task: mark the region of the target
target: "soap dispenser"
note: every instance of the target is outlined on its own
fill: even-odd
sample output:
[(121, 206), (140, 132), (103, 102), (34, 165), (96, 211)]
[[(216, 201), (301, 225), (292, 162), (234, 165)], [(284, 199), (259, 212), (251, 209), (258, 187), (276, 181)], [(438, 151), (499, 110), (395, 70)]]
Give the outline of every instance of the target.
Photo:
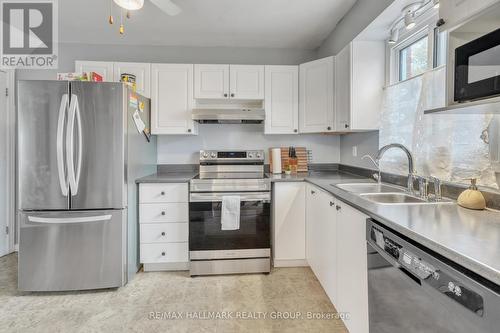
[(478, 189), (476, 185), (476, 179), (471, 179), (471, 184), (468, 189), (462, 192), (457, 199), (457, 203), (461, 206), (465, 208), (477, 210), (482, 210), (486, 208), (486, 204), (485, 199), (482, 193)]

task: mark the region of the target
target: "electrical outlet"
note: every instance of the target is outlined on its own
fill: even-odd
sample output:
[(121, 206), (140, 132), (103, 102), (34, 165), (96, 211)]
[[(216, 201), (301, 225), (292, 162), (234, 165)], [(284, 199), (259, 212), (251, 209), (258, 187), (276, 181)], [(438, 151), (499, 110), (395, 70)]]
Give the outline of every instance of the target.
[(357, 157), (358, 153), (357, 152), (357, 146), (353, 146), (352, 149), (352, 155), (353, 157)]

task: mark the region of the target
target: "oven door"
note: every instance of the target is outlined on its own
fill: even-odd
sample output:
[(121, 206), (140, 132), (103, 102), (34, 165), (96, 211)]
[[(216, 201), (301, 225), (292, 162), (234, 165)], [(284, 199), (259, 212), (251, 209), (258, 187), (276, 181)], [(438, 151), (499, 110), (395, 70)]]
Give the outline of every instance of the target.
[[(196, 256), (196, 252), (201, 251), (205, 253), (221, 254), (221, 251), (235, 252), (233, 250), (253, 250), (269, 252), (270, 246), (270, 192), (246, 192), (244, 193), (191, 193), (189, 207), (189, 247), (192, 260)], [(240, 220), (240, 230), (221, 230), (221, 219), (222, 197), (225, 195), (238, 195), (241, 197)]]
[(455, 75), (454, 98), (455, 102), (463, 102), (476, 99), (492, 97), (500, 94), (500, 28), (492, 32), (459, 47), (455, 49)]

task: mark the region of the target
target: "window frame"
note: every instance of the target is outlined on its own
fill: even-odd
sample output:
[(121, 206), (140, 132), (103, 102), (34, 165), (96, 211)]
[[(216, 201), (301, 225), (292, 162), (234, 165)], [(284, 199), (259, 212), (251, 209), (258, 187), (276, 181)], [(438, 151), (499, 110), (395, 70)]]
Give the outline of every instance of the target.
[(428, 48), (427, 61), (427, 69), (423, 72), (436, 68), (435, 63), (436, 38), (435, 30), (437, 21), (439, 17), (437, 11), (431, 10), (417, 17), (416, 26), (412, 29), (407, 31), (404, 26), (399, 29), (400, 35), (400, 41), (393, 45), (389, 45), (389, 52), (387, 52), (389, 66), (389, 80), (388, 84), (390, 85), (405, 81), (421, 75), (421, 74), (408, 78), (404, 80), (400, 80), (400, 52), (404, 49), (425, 37), (427, 37)]

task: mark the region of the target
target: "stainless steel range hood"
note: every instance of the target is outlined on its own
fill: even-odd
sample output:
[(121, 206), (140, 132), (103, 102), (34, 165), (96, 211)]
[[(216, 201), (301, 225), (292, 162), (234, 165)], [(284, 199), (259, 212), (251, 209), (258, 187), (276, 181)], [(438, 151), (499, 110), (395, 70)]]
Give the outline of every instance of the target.
[(200, 108), (192, 110), (192, 119), (200, 123), (210, 123), (235, 124), (239, 124), (243, 123), (250, 124), (255, 124), (262, 123), (265, 119), (265, 113), (263, 109), (249, 108), (220, 109), (208, 108)]

